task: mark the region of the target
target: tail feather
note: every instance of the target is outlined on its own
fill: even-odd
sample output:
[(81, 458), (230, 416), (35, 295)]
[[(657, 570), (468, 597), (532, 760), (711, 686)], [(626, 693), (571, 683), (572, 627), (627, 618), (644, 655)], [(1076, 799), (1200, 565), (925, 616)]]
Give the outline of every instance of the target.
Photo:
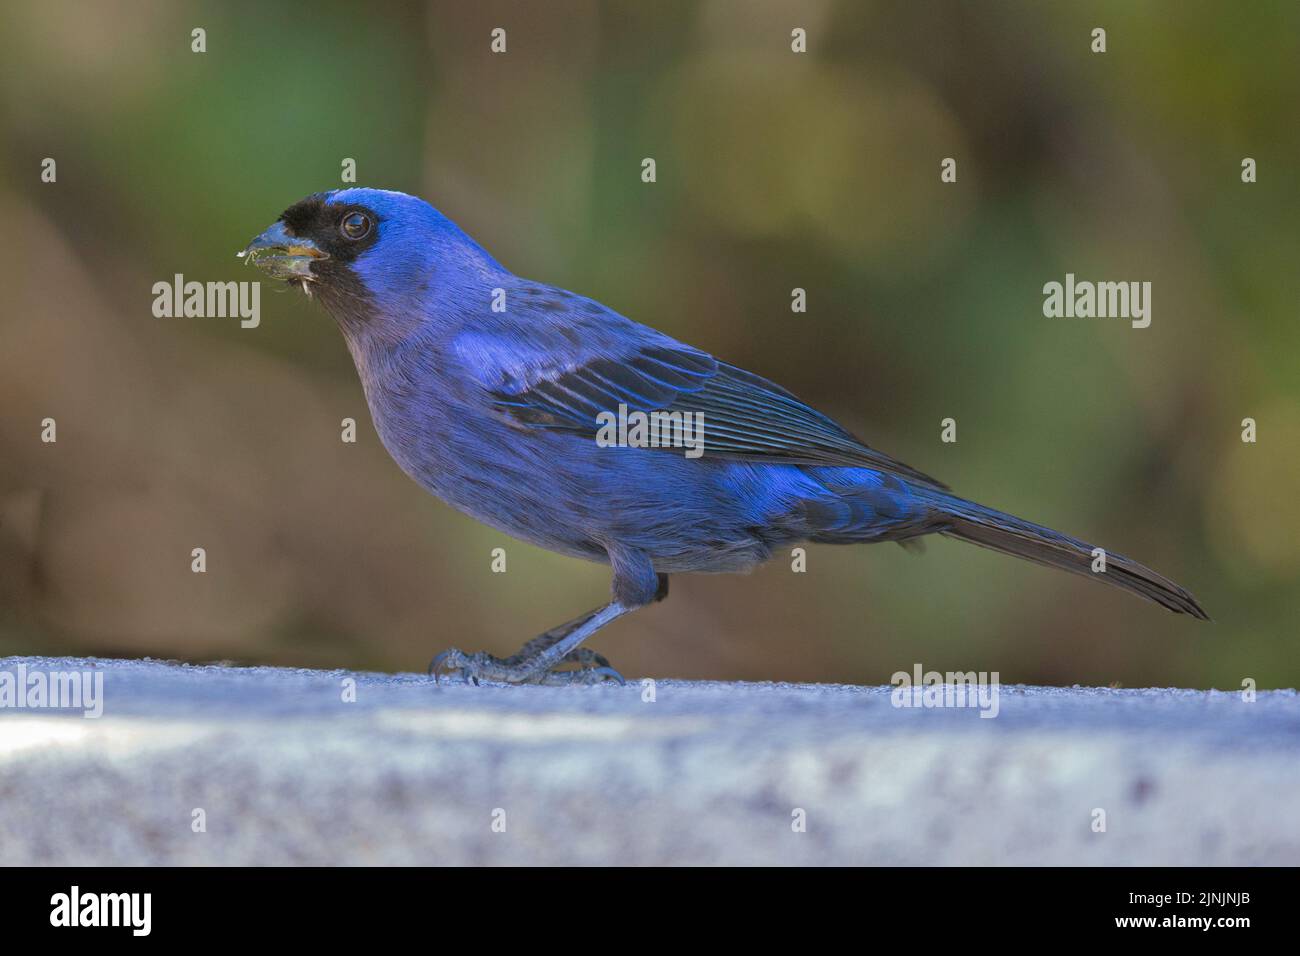
[(1093, 553), (1095, 546), (1053, 530), (966, 500), (947, 495), (936, 495), (937, 531), (942, 534), (1037, 563), (1092, 577), (1134, 593), (1178, 613), (1185, 613), (1202, 620), (1210, 619), (1190, 592), (1152, 570), (1120, 554), (1105, 551), (1105, 572), (1093, 572)]

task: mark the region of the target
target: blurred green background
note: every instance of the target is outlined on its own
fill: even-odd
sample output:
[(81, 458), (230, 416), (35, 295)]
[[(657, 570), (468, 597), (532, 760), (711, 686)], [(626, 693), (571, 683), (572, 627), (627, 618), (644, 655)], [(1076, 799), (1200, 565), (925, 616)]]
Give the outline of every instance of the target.
[[(348, 353), (330, 318), (302, 297), (263, 284), (261, 327), (245, 331), (235, 319), (154, 319), (155, 281), (254, 279), (233, 254), (297, 198), (340, 183), (342, 159), (356, 159), (359, 183), (420, 193), (518, 273), (572, 289), (783, 384), (880, 448), (977, 499), (1132, 555), (1192, 589), (1216, 620), (1202, 625), (1095, 583), (938, 538), (920, 558), (893, 547), (810, 547), (807, 574), (793, 574), (786, 554), (749, 577), (675, 577), (670, 600), (615, 624), (592, 642), (628, 675), (885, 682), (896, 669), (999, 670), (1005, 682), (1267, 687), (1299, 684), (1300, 558), (1300, 177), (1300, 3), (549, 2), (545, 3), (6, 2), (0, 13), (0, 206), (4, 224), (0, 277), (0, 653), (69, 653), (412, 670), (448, 645), (510, 653), (534, 634), (606, 599), (608, 570), (516, 543), (431, 499), (389, 462), (373, 431)], [(1121, 320), (1044, 318), (1042, 285), (1069, 272), (1086, 279), (1152, 281), (1153, 324), (1137, 331)], [(958, 159), (958, 183), (940, 183), (940, 159)], [(191, 548), (207, 549), (207, 574), (190, 573)], [(808, 30), (808, 54), (790, 52), (792, 28)], [(358, 443), (341, 443), (339, 421), (360, 422)], [(507, 29), (507, 54), (489, 52), (492, 28)], [(507, 548), (508, 573), (490, 573), (494, 547)], [(807, 314), (791, 314), (792, 288), (807, 289)], [(940, 420), (957, 419), (958, 442), (940, 442)], [(1242, 158), (1258, 161), (1258, 183), (1241, 183)], [(1090, 52), (1094, 26), (1107, 29), (1108, 52)], [(656, 158), (658, 182), (641, 183), (642, 158)], [(1258, 443), (1240, 441), (1245, 416), (1258, 420)], [(43, 418), (57, 420), (58, 443), (40, 442)], [(43, 158), (57, 159), (57, 183), (40, 182)], [(193, 28), (206, 29), (207, 52), (190, 52)]]

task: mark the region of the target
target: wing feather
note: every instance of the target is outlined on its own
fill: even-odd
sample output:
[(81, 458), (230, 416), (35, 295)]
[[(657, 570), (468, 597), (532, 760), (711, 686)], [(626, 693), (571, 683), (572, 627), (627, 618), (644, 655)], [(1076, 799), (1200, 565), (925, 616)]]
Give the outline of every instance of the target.
[(457, 353), (475, 373), (503, 415), (522, 426), (568, 431), (594, 438), (600, 427), (599, 415), (626, 406), (629, 411), (692, 412), (702, 416), (704, 456), (809, 465), (868, 467), (944, 490), (944, 484), (866, 445), (837, 423), (776, 384), (631, 321), (588, 299), (549, 289), (550, 302), (564, 302), (564, 309), (548, 308), (549, 325), (531, 324), (504, 316), (496, 321), (515, 324), (464, 332), (455, 344)]

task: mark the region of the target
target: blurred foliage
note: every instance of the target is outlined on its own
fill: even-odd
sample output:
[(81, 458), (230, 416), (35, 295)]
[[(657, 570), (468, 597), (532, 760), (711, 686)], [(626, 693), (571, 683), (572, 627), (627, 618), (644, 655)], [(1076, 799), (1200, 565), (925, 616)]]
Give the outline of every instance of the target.
[[(87, 653), (411, 670), (448, 644), (510, 653), (529, 636), (604, 599), (607, 571), (513, 542), (431, 500), (388, 461), (372, 430), (346, 349), (328, 317), (298, 295), (264, 295), (259, 329), (220, 319), (154, 319), (150, 286), (177, 273), (202, 281), (245, 278), (232, 254), (296, 198), (338, 184), (343, 157), (356, 159), (360, 183), (416, 192), (442, 208), (516, 272), (571, 288), (786, 385), (880, 447), (980, 500), (1131, 554), (1193, 589), (1216, 620), (1203, 626), (1092, 583), (936, 538), (921, 559), (894, 548), (812, 548), (804, 575), (782, 555), (751, 577), (675, 578), (671, 600), (617, 624), (594, 642), (628, 674), (884, 682), (898, 668), (999, 670), (1005, 682), (1294, 686), (1300, 615), (1300, 329), (1299, 4), (784, 2), (315, 3), (9, 0), (0, 11), (0, 203), (5, 223), (0, 324), (0, 653)], [(1153, 324), (1043, 318), (1042, 285), (1065, 276), (1153, 282)], [(339, 442), (339, 420), (362, 421), (358, 445)], [(490, 574), (489, 552), (507, 547), (509, 573)], [(958, 158), (958, 183), (940, 183), (939, 160)], [(1089, 52), (1092, 27), (1108, 29), (1108, 53)], [(791, 288), (808, 289), (808, 313), (790, 313)], [(208, 549), (208, 574), (189, 572), (194, 546)], [(507, 28), (508, 53), (490, 54), (489, 32)], [(1259, 161), (1259, 183), (1240, 182), (1242, 157)], [(794, 26), (808, 29), (809, 53), (789, 51)], [(58, 420), (58, 444), (38, 441), (44, 417)], [(39, 181), (42, 158), (57, 158), (57, 184)], [(939, 442), (945, 416), (958, 419), (958, 443)], [(1240, 442), (1245, 416), (1259, 421), (1258, 444)], [(658, 183), (639, 181), (644, 156), (656, 157)], [(207, 30), (207, 53), (190, 52), (192, 28)]]

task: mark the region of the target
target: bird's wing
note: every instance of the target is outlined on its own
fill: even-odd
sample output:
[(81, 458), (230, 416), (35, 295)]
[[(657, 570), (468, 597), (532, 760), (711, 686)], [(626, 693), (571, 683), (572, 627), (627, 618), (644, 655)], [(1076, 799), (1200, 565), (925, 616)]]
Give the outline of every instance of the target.
[(623, 317), (590, 300), (580, 299), (582, 308), (564, 316), (573, 322), (465, 331), (453, 343), (502, 413), (522, 426), (569, 431), (595, 437), (600, 428), (599, 413), (617, 413), (620, 405), (633, 412), (693, 412), (702, 417), (703, 455), (723, 458), (808, 465), (867, 467), (943, 489), (942, 483), (865, 445), (845, 429), (780, 386)]

